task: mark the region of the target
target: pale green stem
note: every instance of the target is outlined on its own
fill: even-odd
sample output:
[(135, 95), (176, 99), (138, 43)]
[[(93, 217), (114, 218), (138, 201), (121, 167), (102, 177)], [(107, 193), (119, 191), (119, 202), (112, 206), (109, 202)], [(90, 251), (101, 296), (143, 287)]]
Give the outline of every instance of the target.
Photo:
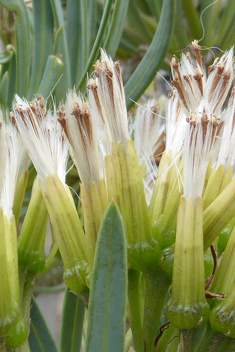
[(136, 352), (144, 352), (143, 330), (142, 301), (141, 302), (142, 293), (140, 287), (140, 272), (138, 272), (133, 270), (129, 270), (128, 275), (128, 288), (129, 310), (129, 315), (132, 332), (133, 336), (134, 346)]
[(224, 334), (213, 331), (209, 324), (208, 325), (206, 331), (201, 342), (196, 350), (196, 352), (220, 352), (222, 348), (228, 339)]
[(143, 331), (145, 348), (145, 352), (153, 352), (155, 339), (158, 334), (158, 329), (160, 325), (160, 320), (166, 297), (170, 284), (170, 283), (164, 272), (160, 270), (155, 271), (147, 271), (145, 274), (145, 293), (144, 316)]
[(180, 347), (179, 352), (194, 352), (195, 342), (196, 329), (189, 329), (185, 330), (183, 329), (181, 330), (180, 331)]

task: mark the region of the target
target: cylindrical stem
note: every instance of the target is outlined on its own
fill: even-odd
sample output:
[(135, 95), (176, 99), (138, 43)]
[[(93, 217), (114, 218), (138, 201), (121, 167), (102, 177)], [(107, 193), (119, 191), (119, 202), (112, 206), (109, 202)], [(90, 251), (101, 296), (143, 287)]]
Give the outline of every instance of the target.
[(145, 348), (145, 352), (153, 352), (155, 339), (158, 333), (158, 329), (160, 324), (160, 320), (166, 297), (170, 284), (166, 274), (160, 269), (156, 271), (149, 271), (145, 272), (145, 291), (144, 314), (143, 333)]
[(143, 308), (142, 293), (141, 281), (142, 277), (140, 272), (133, 270), (129, 270), (128, 275), (128, 287), (129, 309), (129, 315), (132, 332), (133, 336), (134, 346), (136, 352), (144, 352), (143, 328)]
[(179, 343), (180, 348), (180, 352), (194, 352), (195, 342), (196, 329), (188, 329), (186, 330), (180, 330), (180, 345)]

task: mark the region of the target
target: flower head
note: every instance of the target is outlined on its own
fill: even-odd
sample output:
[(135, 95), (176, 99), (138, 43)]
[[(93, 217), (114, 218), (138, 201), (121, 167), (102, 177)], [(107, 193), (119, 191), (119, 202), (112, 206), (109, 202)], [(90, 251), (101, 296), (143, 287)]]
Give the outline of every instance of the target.
[(216, 59), (212, 65), (208, 68), (208, 75), (206, 78), (206, 73), (203, 67), (200, 45), (199, 46), (195, 40), (192, 45), (196, 57), (196, 61), (194, 64), (189, 53), (186, 56), (183, 54), (180, 61), (174, 57), (172, 60), (173, 78), (172, 85), (176, 87), (183, 106), (187, 114), (205, 113), (220, 117), (221, 109), (226, 98), (234, 77), (233, 58), (233, 47), (219, 59)]
[(43, 98), (37, 96), (36, 100), (29, 104), (16, 95), (15, 100), (12, 117), (13, 122), (14, 122), (20, 134), (26, 149), (37, 170), (39, 178), (44, 182), (47, 175), (53, 177), (56, 173), (61, 181), (65, 183), (66, 168), (68, 149), (67, 141), (65, 135), (61, 126), (57, 120), (57, 114), (46, 110)]
[(210, 159), (216, 135), (219, 133), (223, 116), (222, 107), (232, 83), (234, 77), (233, 56), (233, 49), (225, 53), (220, 59), (215, 61), (208, 69), (208, 78), (202, 64), (201, 49), (195, 40), (192, 44), (196, 59), (195, 65), (189, 55), (183, 55), (179, 62), (175, 57), (172, 61), (172, 65), (174, 73), (174, 79), (172, 83), (176, 88), (187, 118), (186, 119), (189, 124), (185, 133), (184, 154), (184, 180), (185, 188), (184, 192), (187, 198), (192, 194), (194, 199), (202, 195), (207, 167)]
[(59, 117), (58, 119), (62, 126), (68, 139), (70, 146), (70, 152), (72, 156), (82, 182), (88, 189), (93, 181), (98, 185), (102, 175), (101, 160), (101, 153), (99, 147), (96, 125), (94, 123), (93, 118), (88, 105), (82, 98), (73, 91), (68, 92), (66, 104), (62, 106), (57, 113)]
[(0, 205), (2, 207), (3, 211), (7, 216), (9, 220), (11, 219), (15, 193), (16, 184), (17, 180), (19, 166), (20, 148), (20, 143), (18, 134), (13, 125), (9, 124), (10, 125), (4, 125), (1, 127), (5, 129), (5, 151), (3, 150), (7, 155), (5, 164), (3, 182), (1, 190)]
[(128, 131), (127, 112), (126, 108), (125, 97), (120, 68), (118, 62), (113, 62), (104, 51), (101, 51), (101, 60), (96, 62), (94, 66), (94, 79), (92, 79), (88, 82), (89, 96), (89, 104), (94, 117), (98, 124), (102, 139), (107, 153), (111, 151), (111, 141), (115, 143), (115, 144), (120, 143), (125, 146), (129, 136)]
[(142, 175), (144, 180), (145, 192), (148, 205), (151, 199), (158, 169), (157, 165), (161, 158), (162, 153), (165, 148), (165, 119), (161, 116), (164, 109), (163, 105), (165, 105), (165, 99), (163, 98), (156, 103), (152, 98), (148, 101), (145, 107), (138, 107), (135, 113), (131, 116), (129, 126), (129, 132), (130, 136), (134, 141), (134, 145), (138, 160), (142, 168)]

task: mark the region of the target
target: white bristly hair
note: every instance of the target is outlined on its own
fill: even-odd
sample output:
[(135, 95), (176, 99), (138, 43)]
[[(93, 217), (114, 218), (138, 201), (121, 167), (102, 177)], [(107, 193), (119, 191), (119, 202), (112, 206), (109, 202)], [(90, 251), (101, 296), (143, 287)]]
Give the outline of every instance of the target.
[(54, 177), (54, 174), (57, 174), (61, 181), (65, 184), (66, 168), (68, 153), (68, 145), (66, 137), (60, 124), (57, 120), (57, 116), (55, 112), (53, 113), (49, 111), (45, 113), (45, 109), (36, 101), (30, 104), (16, 95), (13, 109), (14, 113), (13, 116), (14, 122), (21, 136), (22, 140), (30, 158), (32, 161), (42, 182), (45, 182), (46, 176)]

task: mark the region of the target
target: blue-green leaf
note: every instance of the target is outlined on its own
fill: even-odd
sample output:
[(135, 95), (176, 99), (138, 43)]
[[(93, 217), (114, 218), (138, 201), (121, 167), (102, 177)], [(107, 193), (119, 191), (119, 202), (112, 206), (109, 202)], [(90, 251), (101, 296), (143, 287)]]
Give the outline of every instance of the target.
[(50, 94), (51, 94), (63, 72), (63, 66), (64, 66), (61, 60), (58, 56), (50, 55), (48, 58), (43, 76), (41, 80), (40, 85), (38, 89), (38, 93), (47, 99)]
[(84, 70), (87, 63), (88, 58), (91, 46), (91, 42), (93, 35), (93, 28), (95, 25), (94, 13), (93, 12), (96, 4), (94, 4), (87, 0), (68, 0), (66, 10), (66, 33), (69, 51), (70, 55), (71, 73), (71, 77), (72, 85), (76, 84)]
[(125, 326), (125, 317), (127, 290), (127, 258), (125, 242), (125, 233), (122, 218), (116, 205), (113, 201), (109, 206), (105, 214), (99, 231), (91, 281), (91, 290), (89, 303), (88, 320), (88, 328), (85, 352), (123, 352), (124, 348)]
[[(235, 15), (234, 10), (234, 0), (228, 0), (223, 10), (223, 14), (221, 18), (220, 24), (220, 28), (217, 40), (219, 45), (219, 47), (223, 45), (226, 38), (226, 34), (231, 33), (229, 34), (233, 33), (232, 30), (234, 22)], [(230, 35), (232, 40), (234, 41), (234, 37), (231, 35)]]
[(85, 306), (82, 300), (77, 296), (71, 292), (67, 287), (64, 300), (62, 320), (61, 336), (60, 347), (60, 352), (79, 352), (80, 350), (82, 335), (84, 314), (85, 310)]
[(81, 41), (81, 29), (80, 31), (81, 24), (81, 20), (79, 14), (79, 0), (68, 0), (66, 8), (66, 22), (65, 27), (68, 46), (68, 50), (70, 54), (71, 79), (72, 86), (76, 83), (77, 73), (78, 71), (82, 70), (81, 64), (80, 50), (82, 50)]
[(51, 5), (53, 13), (54, 21), (57, 29), (62, 26), (64, 21), (63, 20), (63, 13), (62, 9), (61, 2), (60, 0), (50, 0)]
[(108, 54), (114, 57), (118, 48), (122, 35), (125, 23), (126, 23), (126, 17), (129, 4), (129, 0), (117, 0), (115, 3), (110, 25), (109, 24), (109, 29), (106, 41), (104, 45), (104, 47)]
[(57, 30), (54, 42), (54, 46), (53, 50), (55, 55), (60, 55), (62, 61), (64, 65), (63, 70), (63, 75), (60, 81), (56, 87), (55, 92), (57, 101), (59, 101), (64, 98), (69, 88), (72, 88), (71, 83), (70, 58), (69, 60), (68, 44), (66, 35), (65, 30), (65, 24), (64, 24)]
[(24, 1), (22, 0), (0, 0), (0, 4), (4, 6), (8, 9), (16, 12), (17, 16), (15, 24), (16, 38), (17, 45), (16, 50), (16, 62), (17, 66), (16, 77), (16, 92), (20, 95), (26, 96), (27, 94), (29, 76), (30, 68), (30, 28), (28, 10)]
[(32, 298), (32, 305), (30, 317), (31, 319), (30, 328), (29, 341), (29, 345), (32, 352), (58, 352), (54, 341), (51, 335), (44, 319), (34, 298)]
[(7, 71), (9, 80), (7, 96), (7, 102), (6, 104), (9, 110), (11, 107), (13, 98), (15, 93), (16, 85), (16, 57), (15, 50), (12, 50), (12, 56), (11, 54), (10, 60), (3, 64), (2, 65), (1, 74), (2, 78), (3, 76)]
[(48, 57), (51, 53), (52, 48), (53, 30), (53, 18), (51, 6), (49, 0), (33, 0), (33, 14), (34, 18), (33, 25), (33, 46), (32, 67), (31, 71), (30, 84), (27, 95), (27, 99), (32, 99), (37, 92), (46, 64)]
[(76, 89), (84, 90), (85, 85), (87, 78), (87, 74), (88, 72), (89, 74), (92, 69), (94, 63), (97, 58), (98, 54), (108, 26), (108, 20), (111, 14), (112, 10), (113, 0), (106, 0), (102, 16), (99, 27), (93, 47), (89, 57), (85, 68), (79, 82), (78, 83), (76, 87)]
[(133, 104), (133, 100), (137, 101), (149, 85), (155, 76), (158, 69), (161, 63), (165, 56), (168, 47), (170, 43), (171, 34), (173, 26), (174, 14), (174, 0), (165, 0), (162, 8), (160, 20), (155, 34), (150, 46), (147, 52), (142, 60), (128, 81), (125, 86), (125, 89), (128, 109)]

